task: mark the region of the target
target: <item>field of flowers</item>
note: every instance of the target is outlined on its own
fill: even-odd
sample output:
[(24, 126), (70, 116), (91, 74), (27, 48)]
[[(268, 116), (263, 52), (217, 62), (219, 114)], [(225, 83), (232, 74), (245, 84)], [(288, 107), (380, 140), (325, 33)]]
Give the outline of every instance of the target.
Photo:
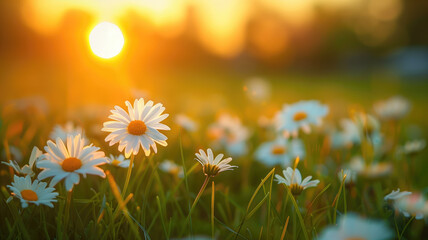
[(0, 239), (321, 239), (364, 239), (368, 240), (399, 239), (425, 239), (428, 235), (427, 219), (428, 215), (426, 145), (427, 128), (426, 95), (427, 83), (382, 80), (350, 79), (341, 76), (303, 77), (278, 75), (245, 79), (235, 76), (216, 76), (212, 77), (223, 80), (168, 79), (176, 84), (164, 85), (163, 92), (153, 90), (150, 95), (136, 88), (128, 98), (113, 105), (90, 105), (65, 112), (50, 110), (43, 98), (28, 98), (11, 101), (1, 106), (0, 131), (1, 144), (0, 187)]

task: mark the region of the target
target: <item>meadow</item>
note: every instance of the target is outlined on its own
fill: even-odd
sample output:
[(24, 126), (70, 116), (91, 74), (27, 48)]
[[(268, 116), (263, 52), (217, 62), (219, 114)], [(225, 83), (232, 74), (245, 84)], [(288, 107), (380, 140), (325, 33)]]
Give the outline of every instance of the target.
[[(427, 188), (428, 183), (425, 142), (428, 126), (426, 108), (427, 82), (399, 78), (388, 74), (353, 75), (341, 74), (261, 74), (256, 78), (224, 73), (195, 71), (190, 74), (183, 73), (167, 74), (154, 80), (150, 94), (140, 91), (112, 104), (80, 106), (68, 111), (59, 108), (45, 111), (36, 101), (30, 99), (3, 104), (0, 124), (1, 148), (1, 160), (0, 171), (0, 239), (424, 239), (428, 234), (426, 219), (428, 215)], [(63, 159), (62, 169), (69, 173), (77, 170), (78, 180), (56, 179), (52, 191), (57, 192), (51, 206), (35, 204), (37, 200), (17, 196), (10, 188), (15, 176), (26, 177), (49, 184), (58, 175), (40, 174), (48, 169), (56, 160), (52, 144), (61, 145), (56, 137), (62, 138), (71, 155), (72, 144), (94, 144), (106, 157), (97, 154), (90, 155), (88, 162), (98, 159), (98, 171), (78, 172), (84, 161), (77, 166), (70, 163), (67, 171)], [(151, 147), (130, 146), (132, 141), (121, 144), (124, 148), (121, 152), (117, 143), (110, 146), (106, 137), (113, 131), (106, 122), (121, 118), (108, 119), (116, 105), (129, 112), (124, 100), (129, 100), (131, 104), (142, 96), (146, 105), (150, 101), (163, 104), (167, 118), (159, 117), (164, 125), (154, 125), (167, 139), (156, 133), (149, 136), (156, 139), (157, 154)], [(209, 161), (210, 168), (194, 159), (201, 148), (206, 153), (208, 148), (233, 160), (227, 163), (236, 167), (217, 172), (227, 165)], [(294, 112), (294, 122), (310, 121), (297, 127), (297, 134), (288, 128), (289, 121), (284, 119), (295, 104), (306, 100), (316, 100), (317, 104)], [(120, 133), (141, 136), (148, 132), (149, 121), (144, 120), (146, 124), (128, 129)], [(28, 173), (20, 169), (29, 161), (34, 145), (41, 151)], [(305, 188), (301, 178), (312, 176), (312, 185)], [(413, 193), (385, 197), (397, 189)], [(328, 109), (325, 114), (309, 119), (319, 108)], [(398, 95), (402, 96), (398, 104), (384, 101)], [(267, 153), (259, 148), (275, 141)], [(15, 171), (9, 160), (16, 160), (19, 166)], [(289, 166), (292, 173), (287, 178), (283, 173)], [(341, 125), (342, 119), (348, 119), (348, 125)], [(118, 137), (117, 142), (126, 139)]]

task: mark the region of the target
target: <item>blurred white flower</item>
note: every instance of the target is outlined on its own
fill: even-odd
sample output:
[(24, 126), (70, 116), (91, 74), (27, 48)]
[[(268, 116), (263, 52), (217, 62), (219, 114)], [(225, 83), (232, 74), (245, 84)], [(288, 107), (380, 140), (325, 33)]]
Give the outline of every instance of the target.
[(406, 142), (403, 146), (399, 147), (397, 151), (398, 151), (399, 154), (404, 154), (413, 155), (417, 153), (422, 151), (426, 146), (426, 142), (424, 139), (420, 139), (418, 140), (414, 140)]
[(404, 196), (396, 200), (394, 204), (394, 207), (398, 209), (406, 217), (414, 216), (416, 220), (417, 219), (421, 219), (428, 215), (428, 202), (424, 196), (422, 194), (418, 193), (412, 193), (412, 194)]
[(164, 172), (170, 173), (174, 175), (176, 175), (181, 178), (185, 176), (184, 175), (183, 167), (178, 165), (174, 162), (170, 160), (164, 160), (164, 161), (160, 163), (159, 168), (161, 170)]
[(361, 142), (361, 138), (359, 129), (358, 127), (352, 120), (348, 119), (341, 119), (340, 123), (342, 130), (340, 131), (336, 131), (330, 134), (331, 144), (332, 148), (336, 149), (337, 148), (348, 147), (352, 146)]
[(196, 157), (195, 159), (203, 166), (203, 171), (206, 176), (213, 177), (217, 175), (218, 173), (229, 170), (234, 170), (232, 169), (237, 167), (238, 166), (233, 166), (229, 164), (232, 160), (232, 158), (230, 157), (223, 159), (224, 154), (218, 154), (215, 158), (211, 149), (209, 147), (206, 154), (201, 148), (199, 151), (199, 153), (195, 153)]
[(353, 183), (355, 183), (357, 178), (357, 172), (351, 169), (343, 169), (343, 171), (339, 171), (338, 174), (339, 181), (342, 181), (344, 176), (345, 175), (346, 175), (345, 182), (346, 185)]
[(370, 240), (386, 240), (390, 239), (394, 236), (393, 233), (384, 222), (375, 220), (367, 219), (362, 218), (357, 215), (352, 213), (348, 213), (340, 218), (338, 225), (333, 225), (325, 228), (318, 237), (319, 240), (349, 240), (353, 239)]
[(322, 122), (322, 118), (326, 116), (329, 110), (327, 106), (319, 103), (319, 101), (312, 100), (310, 101), (302, 101), (289, 105), (284, 105), (283, 109), (278, 113), (276, 117), (277, 123), (277, 127), (278, 131), (284, 134), (284, 136), (288, 138), (290, 136), (297, 137), (300, 129), (306, 133), (310, 133), (311, 129), (311, 125), (320, 125)]
[(20, 199), (22, 207), (24, 208), (28, 207), (29, 203), (32, 203), (36, 205), (42, 204), (48, 206), (52, 208), (53, 206), (52, 202), (57, 202), (56, 198), (59, 194), (56, 192), (54, 192), (55, 188), (47, 187), (47, 182), (40, 182), (37, 180), (32, 181), (30, 176), (28, 175), (25, 177), (18, 177), (16, 174), (14, 177), (14, 182), (7, 186), (12, 192), (11, 195), (19, 199)]
[(405, 196), (412, 194), (411, 192), (406, 191), (400, 192), (400, 191), (399, 187), (395, 192), (393, 189), (393, 191), (384, 197), (385, 202), (386, 201), (391, 200), (397, 200)]
[(303, 143), (300, 139), (294, 139), (290, 140), (282, 138), (283, 137), (278, 137), (276, 140), (268, 142), (262, 143), (255, 152), (255, 156), (257, 160), (261, 162), (267, 166), (271, 166), (280, 165), (285, 167), (290, 165), (295, 158), (299, 156), (299, 157), (304, 158), (305, 154), (305, 151)]
[(400, 96), (395, 96), (383, 101), (380, 101), (374, 104), (374, 110), (378, 116), (382, 119), (387, 120), (398, 120), (402, 118), (407, 115), (410, 110), (411, 106), (410, 102), (406, 99)]
[(387, 176), (391, 173), (393, 168), (391, 163), (385, 162), (381, 162), (366, 164), (363, 158), (359, 156), (356, 156), (351, 159), (349, 166), (350, 169), (358, 173), (358, 174), (367, 178), (371, 178), (373, 179)]
[(249, 137), (249, 130), (243, 126), (239, 118), (237, 117), (233, 117), (227, 114), (222, 114), (215, 123), (211, 124), (208, 129), (207, 133), (209, 138), (212, 142), (213, 147), (216, 148), (224, 147), (229, 154), (233, 156), (241, 156), (247, 153), (248, 150), (246, 141)]
[(175, 117), (175, 122), (181, 127), (185, 130), (189, 132), (193, 132), (197, 130), (198, 128), (198, 127), (197, 123), (187, 116), (188, 115), (182, 114), (177, 114)]
[(301, 194), (302, 191), (310, 187), (316, 187), (320, 181), (318, 180), (312, 180), (311, 182), (312, 176), (309, 176), (302, 180), (302, 176), (300, 172), (297, 168), (293, 170), (290, 166), (285, 170), (283, 170), (283, 173), (284, 177), (278, 174), (275, 175), (276, 179), (277, 182), (278, 180), (278, 184), (283, 184), (287, 185), (290, 189), (291, 193), (296, 196)]
[(104, 178), (106, 173), (98, 166), (108, 163), (103, 152), (99, 151), (99, 148), (92, 145), (85, 145), (84, 139), (79, 135), (73, 137), (69, 135), (65, 143), (58, 137), (55, 144), (52, 140), (47, 141), (47, 146), (44, 147), (46, 152), (43, 156), (42, 159), (37, 162), (37, 167), (43, 169), (38, 176), (39, 181), (46, 178), (53, 177), (50, 183), (50, 186), (54, 186), (63, 179), (65, 179), (65, 186), (67, 191), (71, 191), (74, 185), (79, 183), (80, 179), (79, 173), (86, 177), (87, 174), (97, 175)]
[(380, 153), (382, 149), (383, 139), (383, 137), (380, 131), (380, 126), (381, 126), (378, 120), (374, 117), (372, 115), (361, 112), (358, 112), (353, 115), (353, 120), (359, 130), (361, 142), (363, 139), (367, 139), (372, 145), (374, 147), (375, 153)]
[(111, 146), (119, 142), (119, 152), (125, 150), (125, 157), (129, 157), (132, 153), (134, 155), (138, 154), (140, 147), (144, 150), (146, 156), (150, 155), (150, 149), (151, 147), (156, 154), (157, 152), (156, 142), (157, 143), (162, 146), (167, 146), (167, 137), (158, 131), (161, 130), (170, 130), (170, 128), (164, 124), (159, 123), (168, 117), (168, 114), (162, 114), (165, 109), (161, 103), (154, 105), (153, 101), (144, 102), (144, 99), (140, 98), (135, 100), (133, 105), (128, 101), (125, 102), (128, 108), (128, 113), (122, 108), (116, 105), (114, 110), (111, 110), (112, 115), (108, 117), (114, 121), (105, 122), (102, 131), (109, 132), (111, 133), (104, 140)]
[(125, 159), (125, 156), (122, 154), (120, 154), (116, 156), (112, 154), (111, 153), (107, 159), (108, 163), (109, 164), (116, 167), (128, 168), (130, 163), (130, 159)]
[(260, 102), (268, 100), (270, 96), (271, 91), (271, 87), (269, 82), (265, 79), (257, 77), (255, 77), (247, 80), (244, 85), (243, 89), (247, 96), (250, 100), (257, 103)]
[(85, 136), (82, 128), (78, 126), (74, 126), (74, 124), (70, 121), (69, 121), (63, 126), (59, 125), (55, 125), (54, 129), (53, 130), (50, 135), (50, 139), (55, 140), (58, 138), (65, 142), (67, 139), (67, 138), (69, 135), (73, 137), (77, 135), (81, 135), (81, 137), (85, 138), (85, 142), (86, 141), (86, 137)]
[(13, 168), (16, 173), (20, 175), (28, 175), (31, 177), (32, 177), (36, 174), (33, 172), (33, 168), (36, 162), (39, 160), (43, 153), (36, 147), (33, 147), (33, 149), (30, 156), (29, 163), (29, 164), (24, 165), (21, 169), (20, 167), (16, 161), (9, 160), (9, 162), (3, 162), (3, 164), (7, 165)]

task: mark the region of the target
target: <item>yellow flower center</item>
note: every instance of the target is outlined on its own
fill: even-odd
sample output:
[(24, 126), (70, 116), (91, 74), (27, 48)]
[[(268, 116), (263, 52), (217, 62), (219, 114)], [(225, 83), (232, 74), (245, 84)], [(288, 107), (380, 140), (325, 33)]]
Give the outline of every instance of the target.
[(21, 195), (24, 200), (31, 201), (36, 201), (38, 200), (38, 196), (37, 195), (33, 190), (27, 189), (21, 191)]
[(115, 159), (110, 163), (114, 166), (118, 166), (121, 162)]
[(73, 157), (69, 157), (71, 158), (66, 158), (62, 163), (62, 168), (63, 170), (68, 172), (72, 172), (79, 169), (82, 165), (82, 163), (80, 159)]
[(299, 121), (303, 120), (307, 118), (307, 114), (304, 112), (297, 112), (296, 114), (295, 112), (294, 118), (293, 116), (294, 121)]
[(216, 176), (218, 173), (220, 169), (217, 165), (213, 165), (208, 163), (203, 166), (203, 171), (205, 175), (210, 176)]
[(271, 151), (272, 153), (272, 154), (276, 155), (280, 155), (285, 153), (286, 152), (286, 148), (282, 146), (274, 146)]
[(147, 127), (143, 121), (139, 120), (135, 120), (130, 122), (127, 128), (127, 130), (129, 134), (138, 136), (142, 135), (146, 132), (147, 128)]
[(298, 184), (294, 183), (290, 185), (289, 188), (291, 192), (294, 196), (296, 196), (300, 195), (303, 190), (304, 190), (302, 186)]

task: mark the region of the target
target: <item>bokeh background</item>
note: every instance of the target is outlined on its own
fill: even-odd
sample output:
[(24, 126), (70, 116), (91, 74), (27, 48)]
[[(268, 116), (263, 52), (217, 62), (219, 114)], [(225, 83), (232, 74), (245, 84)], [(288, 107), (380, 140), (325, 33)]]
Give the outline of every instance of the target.
[[(425, 110), (428, 69), (428, 32), (425, 27), (428, 20), (428, 2), (416, 0), (233, 0), (137, 0), (115, 1), (95, 0), (91, 1), (39, 0), (18, 0), (0, 2), (0, 99), (4, 112), (33, 103), (56, 118), (52, 122), (62, 122), (73, 117), (75, 112), (92, 114), (122, 103), (126, 100), (142, 96), (164, 104), (170, 112), (200, 112), (214, 113), (224, 109), (245, 111), (255, 104), (264, 106), (254, 115), (271, 114), (285, 102), (292, 102), (303, 99), (318, 99), (330, 105), (332, 114), (344, 116), (353, 108), (362, 108), (369, 111), (374, 101), (396, 95), (401, 95), (411, 100), (414, 108), (408, 120), (421, 127), (420, 132), (424, 132), (427, 124)], [(89, 47), (88, 36), (93, 27), (101, 21), (113, 22), (119, 26), (125, 36), (125, 45), (120, 55), (108, 60), (95, 56)], [(252, 78), (263, 78), (270, 84), (270, 98), (258, 103), (251, 102), (246, 98), (247, 80)]]

